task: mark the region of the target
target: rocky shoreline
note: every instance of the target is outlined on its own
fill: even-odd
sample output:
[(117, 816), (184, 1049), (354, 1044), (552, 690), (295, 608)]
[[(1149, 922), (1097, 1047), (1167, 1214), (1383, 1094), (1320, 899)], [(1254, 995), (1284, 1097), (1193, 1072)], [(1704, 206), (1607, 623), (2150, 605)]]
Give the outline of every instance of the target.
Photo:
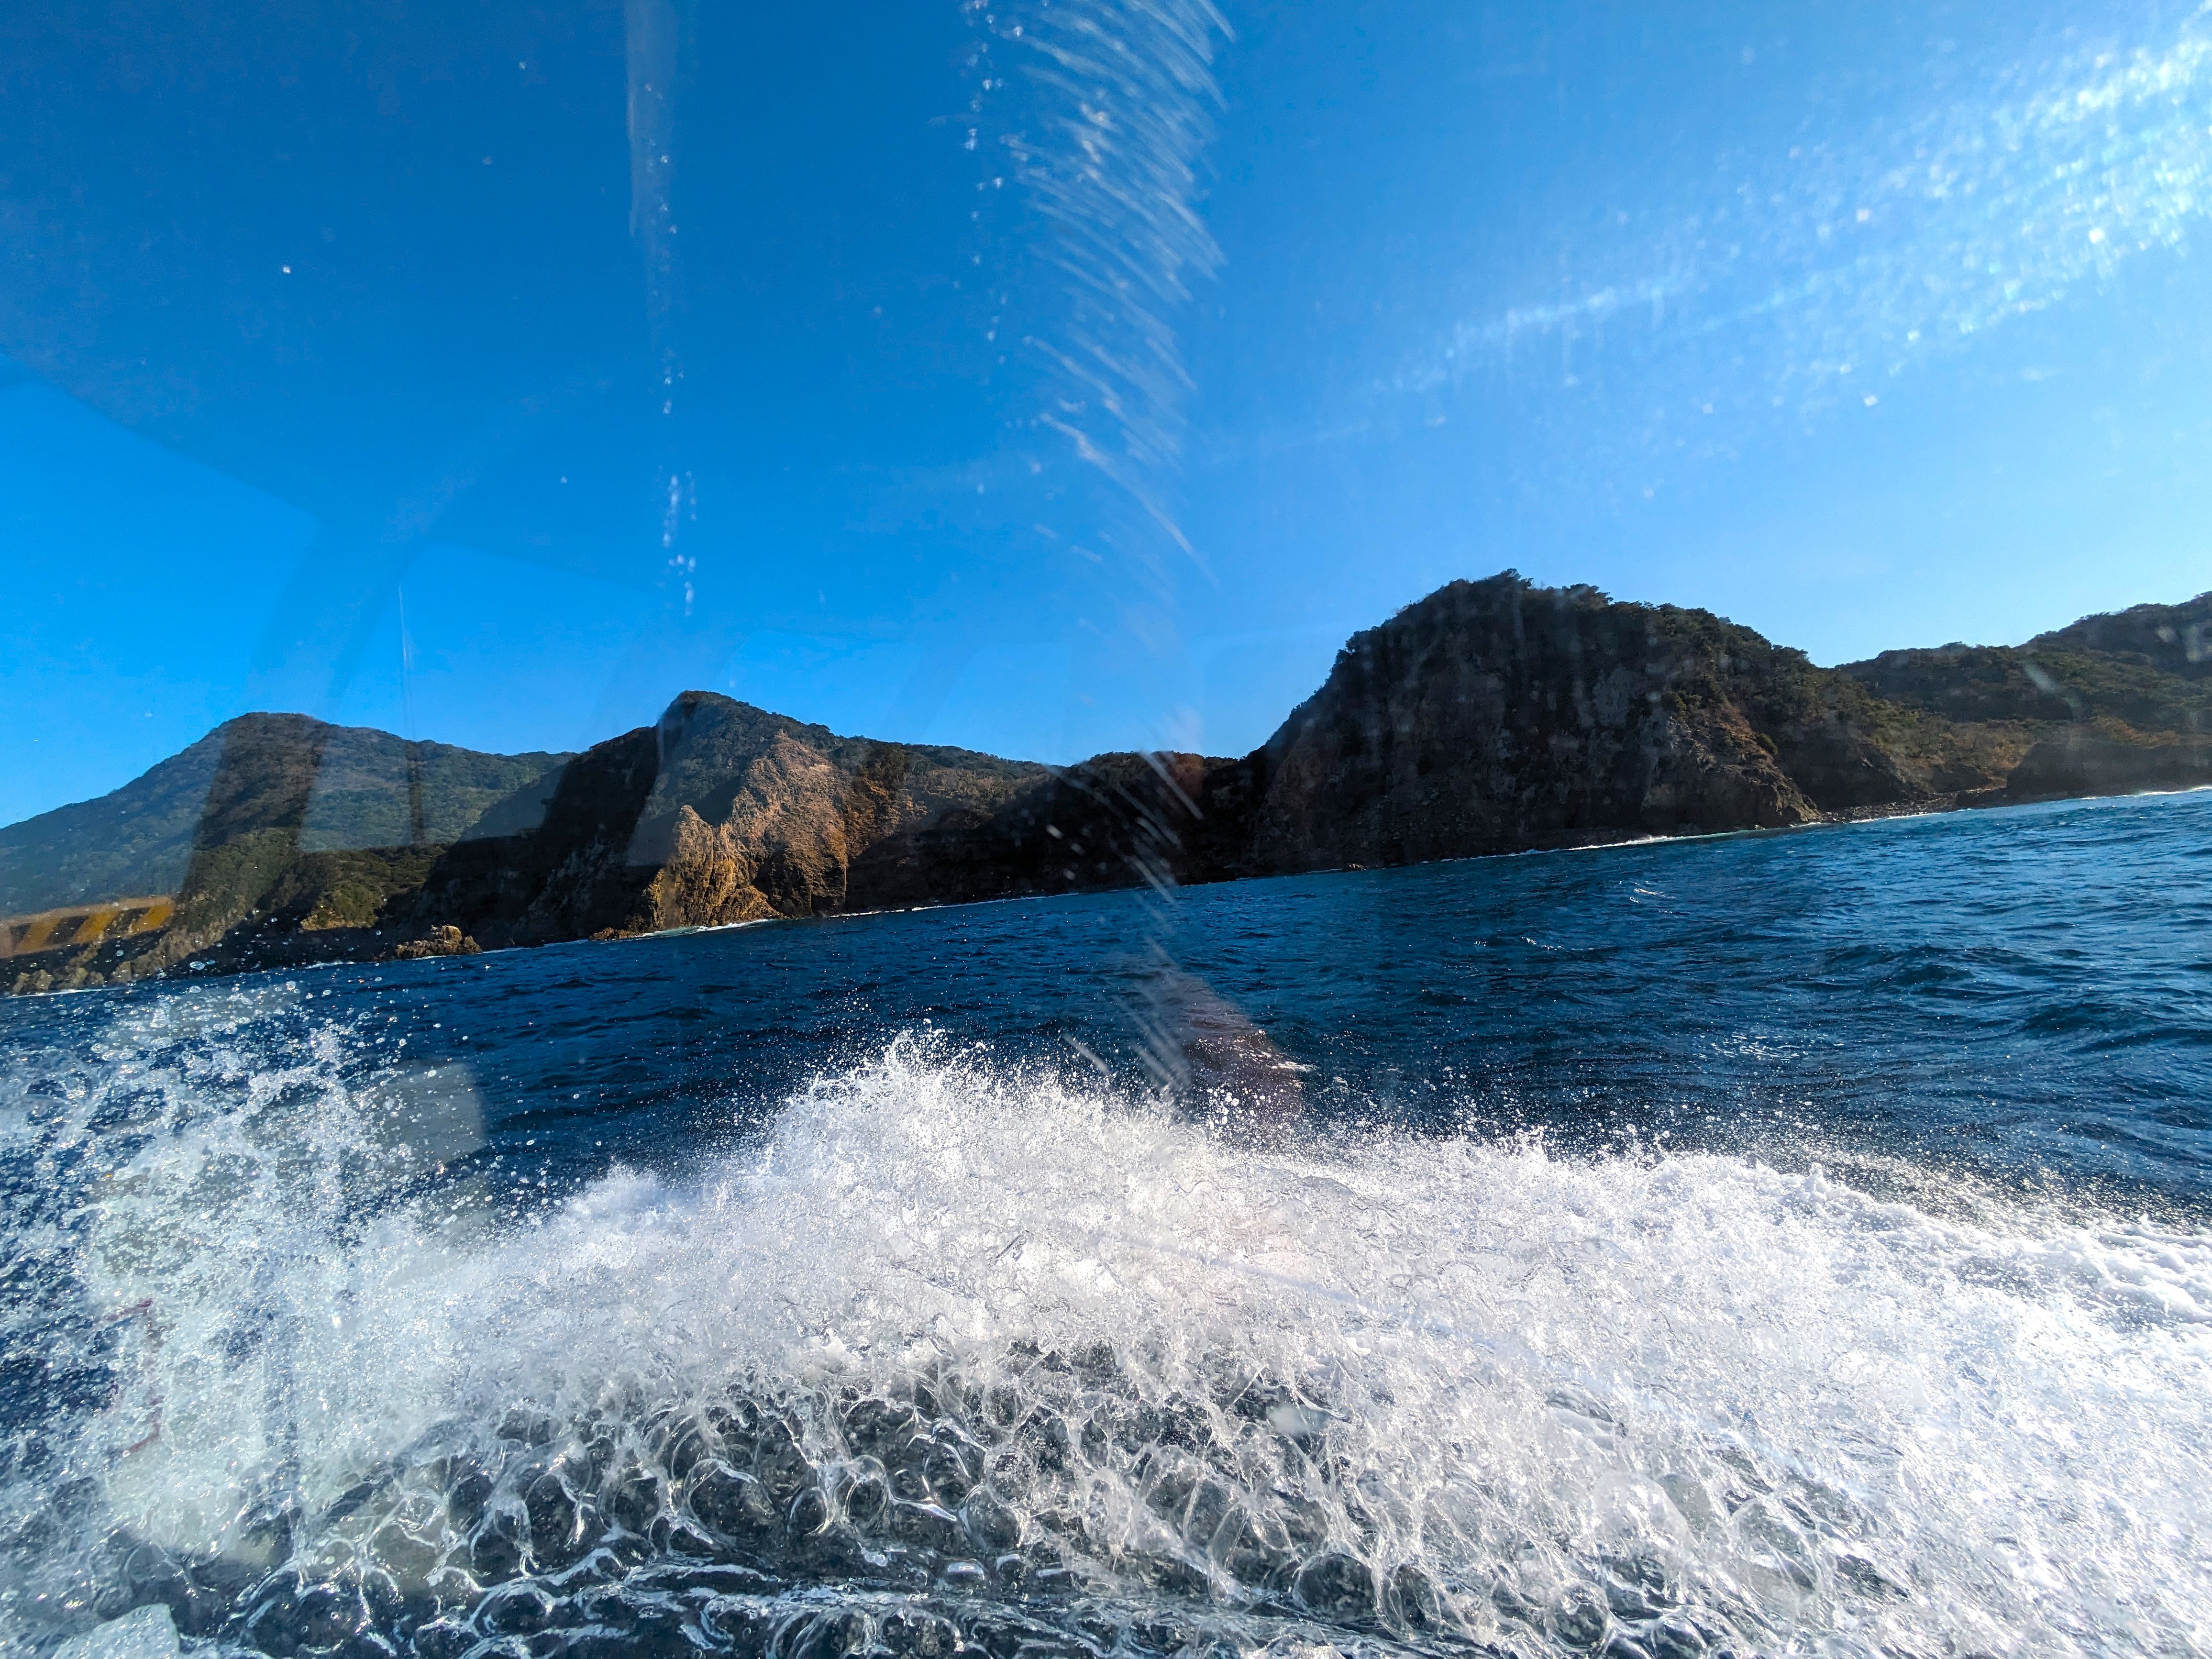
[[(1832, 670), (1705, 611), (1618, 603), (1590, 587), (1539, 588), (1510, 573), (1449, 586), (1347, 642), (1324, 684), (1249, 756), (1110, 753), (1061, 769), (952, 749), (848, 738), (708, 692), (683, 693), (659, 720), (574, 756), (489, 757), (281, 714), (245, 715), (114, 794), (0, 830), (1, 984), (19, 993), (336, 960), (378, 960), (1038, 894), (1196, 883), (2212, 784), (2212, 597), (2086, 619), (2021, 646), (1897, 652)], [(167, 890), (174, 903), (155, 927), (137, 897)]]

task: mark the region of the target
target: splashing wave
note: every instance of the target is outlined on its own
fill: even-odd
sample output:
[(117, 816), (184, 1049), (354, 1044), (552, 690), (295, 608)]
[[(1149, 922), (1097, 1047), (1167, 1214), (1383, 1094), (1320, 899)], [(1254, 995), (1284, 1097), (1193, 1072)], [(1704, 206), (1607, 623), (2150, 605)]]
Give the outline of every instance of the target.
[(1153, 1107), (908, 1040), (793, 1098), (763, 1143), (677, 1181), (620, 1170), (543, 1206), (465, 1186), (423, 1194), (387, 1084), (349, 1071), (357, 1033), (331, 1027), (280, 1046), (259, 1015), (221, 1028), (121, 1034), (140, 1060), (95, 1089), (11, 1114), (7, 1154), (76, 1195), (8, 1243), (64, 1291), (33, 1316), (53, 1361), (106, 1379), (12, 1447), (0, 1484), (15, 1595), (0, 1621), (31, 1641), (159, 1602), (183, 1629), (275, 1653), (899, 1652), (1424, 1650), (1866, 1653), (2179, 1651), (2212, 1638), (2193, 1583), (2212, 1456), (2212, 1237), (2017, 1212), (1954, 1220), (1723, 1156), (1571, 1161), (1531, 1146), (1364, 1133), (1291, 1150), (1231, 1146)]

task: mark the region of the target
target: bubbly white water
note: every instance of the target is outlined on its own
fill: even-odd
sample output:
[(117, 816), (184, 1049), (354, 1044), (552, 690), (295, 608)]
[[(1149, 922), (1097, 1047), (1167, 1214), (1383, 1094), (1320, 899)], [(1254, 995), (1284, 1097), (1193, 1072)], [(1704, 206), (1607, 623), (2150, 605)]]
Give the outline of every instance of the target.
[(1365, 1133), (1276, 1150), (1232, 1144), (1162, 1111), (909, 1042), (793, 1100), (765, 1144), (673, 1183), (623, 1170), (518, 1224), (466, 1199), (362, 1218), (362, 1193), (416, 1156), (384, 1095), (340, 1087), (330, 1036), (296, 1067), (264, 1071), (232, 1052), (233, 1103), (166, 1130), (98, 1183), (82, 1237), (79, 1279), (122, 1381), (70, 1459), (99, 1495), (76, 1545), (117, 1528), (183, 1559), (265, 1557), (256, 1516), (289, 1506), (296, 1557), (329, 1571), (377, 1559), (404, 1590), (445, 1583), (467, 1555), (404, 1473), (466, 1452), (496, 1474), (518, 1412), (540, 1419), (535, 1474), (595, 1437), (615, 1460), (657, 1458), (653, 1503), (677, 1514), (723, 1466), (653, 1450), (667, 1424), (740, 1397), (778, 1415), (834, 1510), (880, 1472), (848, 1416), (856, 1400), (918, 1404), (919, 1433), (966, 1468), (921, 1501), (956, 1587), (974, 1534), (1016, 1550), (1047, 1539), (1075, 1591), (1230, 1609), (1281, 1607), (1413, 1640), (1478, 1639), (1528, 1651), (1637, 1641), (1616, 1652), (2173, 1653), (2212, 1650), (2203, 1520), (2212, 1487), (2212, 1237), (2001, 1211), (1944, 1219), (1811, 1176), (1721, 1157), (1566, 1160), (1536, 1146)]

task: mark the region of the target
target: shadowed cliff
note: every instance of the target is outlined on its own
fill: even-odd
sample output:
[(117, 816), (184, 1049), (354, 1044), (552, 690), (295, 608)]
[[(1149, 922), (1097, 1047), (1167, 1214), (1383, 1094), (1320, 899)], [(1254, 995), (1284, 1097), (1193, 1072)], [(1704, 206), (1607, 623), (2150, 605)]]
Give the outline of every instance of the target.
[(1347, 643), (1324, 686), (1212, 792), (1245, 821), (1217, 843), (1236, 870), (1255, 872), (1406, 862), (1650, 835), (1786, 826), (1832, 813), (1895, 805), (2001, 781), (2002, 775), (1931, 750), (1915, 717), (1884, 704), (1856, 682), (1705, 611), (1619, 604), (1590, 587), (1542, 590), (1509, 573), (1481, 582), (1455, 582)]

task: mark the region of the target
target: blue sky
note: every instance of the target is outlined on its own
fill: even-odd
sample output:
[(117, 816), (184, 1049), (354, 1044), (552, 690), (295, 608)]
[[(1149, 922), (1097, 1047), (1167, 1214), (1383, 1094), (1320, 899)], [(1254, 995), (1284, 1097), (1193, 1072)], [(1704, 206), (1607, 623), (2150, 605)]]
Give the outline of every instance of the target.
[(1248, 750), (1321, 679), (1342, 638), (1447, 580), (1499, 570), (1717, 610), (1830, 663), (1895, 645), (2017, 639), (2084, 613), (2212, 587), (2212, 279), (2201, 252), (2212, 191), (2212, 19), (2185, 5), (1279, 5), (911, 0), (777, 16), (674, 1), (444, 9), (58, 3), (9, 24), (0, 69), (0, 821), (104, 791), (246, 708), (285, 708), (489, 749), (576, 748), (651, 718), (677, 690), (704, 685), (845, 730), (1064, 761), (1109, 746)]

